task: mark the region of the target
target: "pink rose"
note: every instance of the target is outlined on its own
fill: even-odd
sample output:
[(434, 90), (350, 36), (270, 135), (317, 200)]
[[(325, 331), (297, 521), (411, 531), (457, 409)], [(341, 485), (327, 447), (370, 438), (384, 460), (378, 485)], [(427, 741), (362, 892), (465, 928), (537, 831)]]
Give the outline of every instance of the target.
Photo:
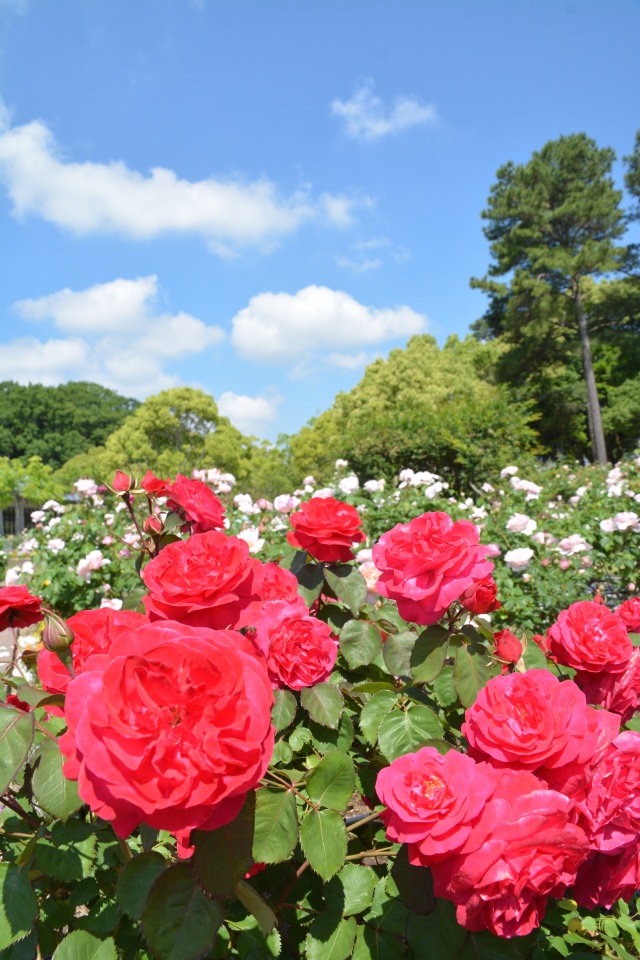
[(552, 659), (558, 663), (580, 671), (620, 673), (627, 667), (633, 648), (623, 621), (601, 603), (581, 600), (560, 613), (556, 622), (547, 631), (546, 645)]
[(282, 600), (292, 604), (299, 598), (297, 578), (288, 570), (273, 562), (263, 563), (263, 580), (259, 591), (261, 599), (265, 601), (276, 600)]
[(637, 847), (640, 836), (640, 732), (624, 731), (612, 742), (593, 771), (587, 783), (573, 798), (580, 815), (578, 821), (589, 837), (591, 848), (609, 854), (617, 854), (624, 848), (632, 845)]
[(572, 890), (572, 895), (580, 906), (592, 909), (599, 907), (611, 908), (619, 899), (630, 901), (640, 887), (640, 846), (636, 844), (626, 848), (620, 853), (613, 855), (597, 852), (591, 853), (586, 862), (579, 867), (575, 883)]
[(192, 480), (179, 473), (174, 482), (166, 486), (163, 495), (167, 497), (167, 506), (179, 514), (190, 528), (192, 533), (204, 533), (224, 527), (224, 509), (221, 502), (206, 484), (198, 480)]
[(270, 679), (277, 686), (297, 690), (328, 680), (337, 657), (338, 643), (327, 624), (311, 616), (302, 598), (298, 597), (295, 603), (290, 604), (277, 600), (264, 603), (259, 614), (251, 621), (256, 630), (254, 641), (266, 659)]
[[(536, 669), (492, 678), (479, 692), (475, 703), (466, 710), (462, 732), (470, 744), (470, 755), (478, 759), (489, 759), (495, 764), (536, 771), (542, 768), (557, 768), (576, 762), (585, 764), (603, 747), (600, 726), (594, 723), (600, 712), (587, 706), (584, 694), (571, 680), (561, 682), (547, 670)], [(617, 716), (614, 720), (614, 737), (620, 727)]]
[(444, 512), (430, 512), (412, 520), (407, 524), (399, 524), (383, 535), (373, 549), (373, 561), (382, 574), (377, 583), (378, 592), (383, 596), (396, 600), (400, 614), (406, 621), (424, 625), (434, 624), (444, 615), (451, 603), (458, 599), (474, 583), (490, 574), (494, 564), (484, 558), (485, 548), (479, 544), (478, 528), (468, 520), (454, 521)]
[(615, 611), (625, 624), (629, 632), (636, 632), (640, 631), (640, 598), (634, 597), (623, 602)]
[(399, 757), (377, 775), (376, 788), (378, 796), (386, 808), (382, 815), (388, 838), (394, 841), (409, 844), (409, 856), (412, 863), (424, 866), (439, 862), (463, 848), (495, 786), (495, 772), (487, 763), (477, 763), (469, 757), (453, 749), (443, 756), (431, 747), (425, 747), (416, 752)]
[(635, 648), (632, 653), (627, 665), (621, 673), (611, 673), (606, 671), (597, 674), (578, 670), (573, 681), (583, 690), (588, 703), (601, 706), (607, 710), (619, 715), (623, 723), (627, 722), (640, 706), (640, 649)]

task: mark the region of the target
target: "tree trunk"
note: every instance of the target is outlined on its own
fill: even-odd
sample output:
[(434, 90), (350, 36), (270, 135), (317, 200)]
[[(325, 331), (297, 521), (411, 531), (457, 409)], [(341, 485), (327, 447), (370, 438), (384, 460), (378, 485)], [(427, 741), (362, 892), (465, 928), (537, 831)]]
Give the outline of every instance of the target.
[(595, 462), (602, 464), (607, 464), (607, 451), (602, 423), (601, 412), (592, 360), (590, 343), (588, 335), (587, 323), (578, 282), (574, 286), (574, 298), (582, 350), (583, 367), (587, 393), (587, 411), (594, 458)]

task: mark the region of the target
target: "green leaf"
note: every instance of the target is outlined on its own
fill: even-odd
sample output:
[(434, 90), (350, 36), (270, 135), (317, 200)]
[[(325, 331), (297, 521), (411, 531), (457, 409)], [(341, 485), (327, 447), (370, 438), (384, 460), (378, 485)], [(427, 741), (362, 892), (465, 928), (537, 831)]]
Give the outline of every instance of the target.
[(340, 632), (340, 650), (349, 665), (353, 669), (370, 664), (380, 652), (382, 645), (381, 635), (377, 626), (369, 622), (358, 620), (350, 620)]
[(465, 646), (457, 649), (453, 673), (453, 682), (459, 700), (463, 707), (468, 708), (475, 702), (479, 691), (484, 687), (491, 677), (489, 660), (482, 654), (470, 654)]
[(43, 873), (67, 883), (84, 878), (92, 871), (96, 847), (96, 835), (90, 834), (82, 839), (67, 838), (62, 834), (53, 830), (51, 840), (45, 839), (39, 839), (34, 848), (34, 860)]
[(433, 692), (440, 703), (444, 706), (450, 706), (457, 702), (457, 696), (453, 682), (453, 667), (445, 666), (435, 679), (433, 683)]
[(191, 832), (191, 843), (195, 848), (190, 864), (200, 884), (209, 897), (222, 898), (232, 895), (239, 882), (247, 873), (252, 863), (252, 853), (255, 812), (255, 792), (250, 790), (238, 815), (226, 825), (213, 830), (197, 830)]
[(354, 738), (354, 730), (352, 721), (348, 713), (344, 712), (340, 720), (337, 731), (310, 721), (309, 726), (313, 745), (317, 751), (323, 755), (337, 749), (346, 752), (350, 749)]
[(117, 960), (116, 946), (113, 938), (99, 939), (85, 931), (77, 930), (68, 934), (62, 941), (53, 954), (53, 960)]
[(261, 787), (256, 792), (255, 824), (253, 842), (253, 857), (256, 862), (278, 863), (289, 857), (297, 844), (298, 836), (297, 810), (294, 794), (288, 790), (280, 790), (269, 787)]
[(338, 599), (345, 603), (355, 618), (366, 599), (367, 591), (366, 582), (360, 571), (348, 564), (335, 564), (325, 568), (324, 573), (325, 580)]
[(444, 665), (448, 648), (448, 632), (440, 626), (432, 626), (423, 631), (417, 639), (411, 655), (410, 661), (413, 678), (418, 682), (432, 682), (438, 675)]
[(303, 851), (313, 870), (317, 873), (326, 881), (336, 874), (343, 864), (347, 853), (347, 838), (346, 827), (342, 818), (336, 811), (327, 809), (319, 811), (312, 810), (307, 814), (301, 824), (300, 837)]
[(310, 608), (314, 602), (320, 596), (324, 582), (324, 571), (322, 566), (314, 562), (306, 563), (299, 569), (292, 570), (298, 581), (298, 592), (303, 598)]
[[(429, 916), (420, 916), (414, 913), (409, 914), (407, 924), (407, 938), (416, 960), (462, 960), (463, 956), (466, 960), (467, 954), (463, 952), (468, 942), (468, 933), (457, 923), (455, 906), (447, 900), (437, 899), (436, 908)], [(469, 956), (474, 957), (472, 952)]]
[(342, 694), (337, 687), (330, 683), (318, 683), (312, 687), (304, 688), (301, 692), (301, 701), (302, 705), (312, 719), (321, 725), (336, 729), (344, 708), (344, 700)]
[(47, 813), (63, 821), (82, 806), (83, 802), (78, 793), (77, 782), (67, 779), (62, 772), (63, 758), (57, 742), (48, 739), (39, 746), (31, 763), (33, 774), (31, 780), (34, 799), (37, 805)]
[(35, 927), (29, 935), (15, 942), (10, 946), (0, 952), (0, 960), (35, 960), (38, 954), (38, 931)]
[(167, 862), (162, 855), (157, 852), (151, 851), (139, 855), (128, 861), (120, 873), (116, 887), (116, 898), (121, 911), (136, 921), (140, 921), (147, 894), (158, 877), (167, 866)]
[(312, 925), (305, 941), (305, 950), (308, 960), (345, 960), (352, 953), (357, 927), (355, 918), (351, 917), (344, 919), (338, 914), (328, 912), (316, 918)]
[(395, 710), (382, 719), (379, 729), (379, 743), (381, 751), (387, 760), (392, 761), (402, 755), (415, 751), (426, 744), (430, 739), (441, 739), (443, 732), (443, 728), (436, 714), (429, 708), (420, 704), (411, 703), (403, 710)]
[(351, 960), (400, 960), (407, 955), (405, 946), (400, 940), (371, 927), (360, 925), (358, 929), (356, 941)]
[(272, 721), (277, 732), (286, 729), (294, 720), (297, 709), (297, 704), (295, 696), (290, 690), (282, 689), (276, 689), (274, 692), (274, 704), (271, 714)]
[(15, 941), (24, 937), (30, 932), (38, 911), (38, 905), (30, 884), (27, 869), (21, 868), (14, 864), (0, 863), (0, 950), (9, 946)]
[(148, 894), (142, 916), (142, 933), (157, 960), (198, 960), (210, 951), (223, 918), (221, 906), (216, 900), (209, 899), (199, 887), (189, 865), (184, 862), (170, 867), (159, 876)]
[(33, 742), (35, 727), (35, 719), (32, 712), (25, 712), (2, 703), (0, 707), (0, 794), (5, 792), (7, 788), (22, 767), (26, 760)]
[(411, 657), (417, 638), (416, 633), (405, 631), (395, 635), (390, 633), (384, 642), (383, 651), (384, 662), (391, 675), (398, 677), (412, 677)]
[(412, 865), (409, 861), (407, 845), (403, 845), (397, 855), (395, 856), (391, 874), (397, 886), (400, 898), (407, 908), (420, 915), (429, 915), (436, 907), (431, 871), (424, 867)]
[(345, 811), (355, 789), (355, 766), (350, 756), (339, 751), (334, 751), (326, 755), (314, 769), (306, 785), (308, 796), (320, 806), (329, 808), (338, 811)]
[(248, 883), (243, 879), (238, 884), (235, 891), (236, 896), (257, 921), (264, 937), (265, 937), (273, 930), (277, 923), (277, 919), (275, 914), (258, 892)]
[(523, 657), (524, 665), (527, 670), (534, 669), (546, 669), (548, 665), (546, 656), (536, 642), (530, 639), (524, 652)]
[(342, 883), (344, 904), (342, 910), (344, 917), (361, 913), (370, 908), (377, 878), (371, 867), (353, 863), (346, 863), (336, 878)]
[(365, 738), (371, 745), (375, 745), (377, 741), (380, 724), (383, 718), (390, 712), (397, 700), (397, 695), (395, 691), (384, 690), (374, 694), (365, 704), (361, 712), (359, 720), (360, 728)]

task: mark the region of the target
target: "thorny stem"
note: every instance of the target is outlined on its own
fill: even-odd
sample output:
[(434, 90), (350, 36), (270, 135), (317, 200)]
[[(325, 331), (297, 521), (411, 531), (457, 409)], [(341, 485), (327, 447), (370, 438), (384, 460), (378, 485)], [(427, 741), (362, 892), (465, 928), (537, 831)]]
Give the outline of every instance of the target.
[(295, 795), (305, 802), (309, 806), (316, 811), (318, 808), (314, 803), (298, 791), (293, 784), (279, 777), (271, 771), (268, 771), (267, 774), (272, 777), (275, 782), (276, 783)]
[(126, 505), (128, 511), (137, 532), (140, 537), (141, 543), (141, 549), (145, 552), (149, 553), (150, 556), (153, 556), (153, 552), (146, 545), (146, 537), (141, 528), (132, 506), (130, 494), (128, 493), (123, 495), (123, 500)]
[(20, 805), (20, 804), (7, 794), (3, 794), (1, 798), (1, 802), (29, 824), (32, 827), (36, 830), (40, 829), (41, 824), (34, 818), (29, 815)]
[(126, 840), (116, 835), (117, 842), (124, 855), (126, 860), (130, 860), (133, 858), (133, 854)]
[(276, 913), (283, 905), (289, 893), (297, 881), (310, 865), (308, 860), (305, 860), (300, 866), (285, 888), (275, 908)]
[(360, 852), (355, 854), (349, 855), (344, 859), (347, 861), (356, 860), (371, 856), (371, 857), (392, 855), (396, 852), (392, 846), (380, 848)]

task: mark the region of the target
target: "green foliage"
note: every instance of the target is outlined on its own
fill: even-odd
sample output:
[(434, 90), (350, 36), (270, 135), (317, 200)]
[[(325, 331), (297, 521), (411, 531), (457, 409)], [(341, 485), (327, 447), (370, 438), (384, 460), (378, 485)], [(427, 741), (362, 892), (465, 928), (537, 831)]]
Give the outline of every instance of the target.
[(31, 456), (25, 465), (19, 458), (11, 460), (3, 455), (0, 459), (0, 509), (12, 505), (16, 496), (20, 497), (30, 505), (37, 506), (49, 499), (63, 498), (64, 488), (57, 480), (50, 465), (44, 463), (39, 456)]

